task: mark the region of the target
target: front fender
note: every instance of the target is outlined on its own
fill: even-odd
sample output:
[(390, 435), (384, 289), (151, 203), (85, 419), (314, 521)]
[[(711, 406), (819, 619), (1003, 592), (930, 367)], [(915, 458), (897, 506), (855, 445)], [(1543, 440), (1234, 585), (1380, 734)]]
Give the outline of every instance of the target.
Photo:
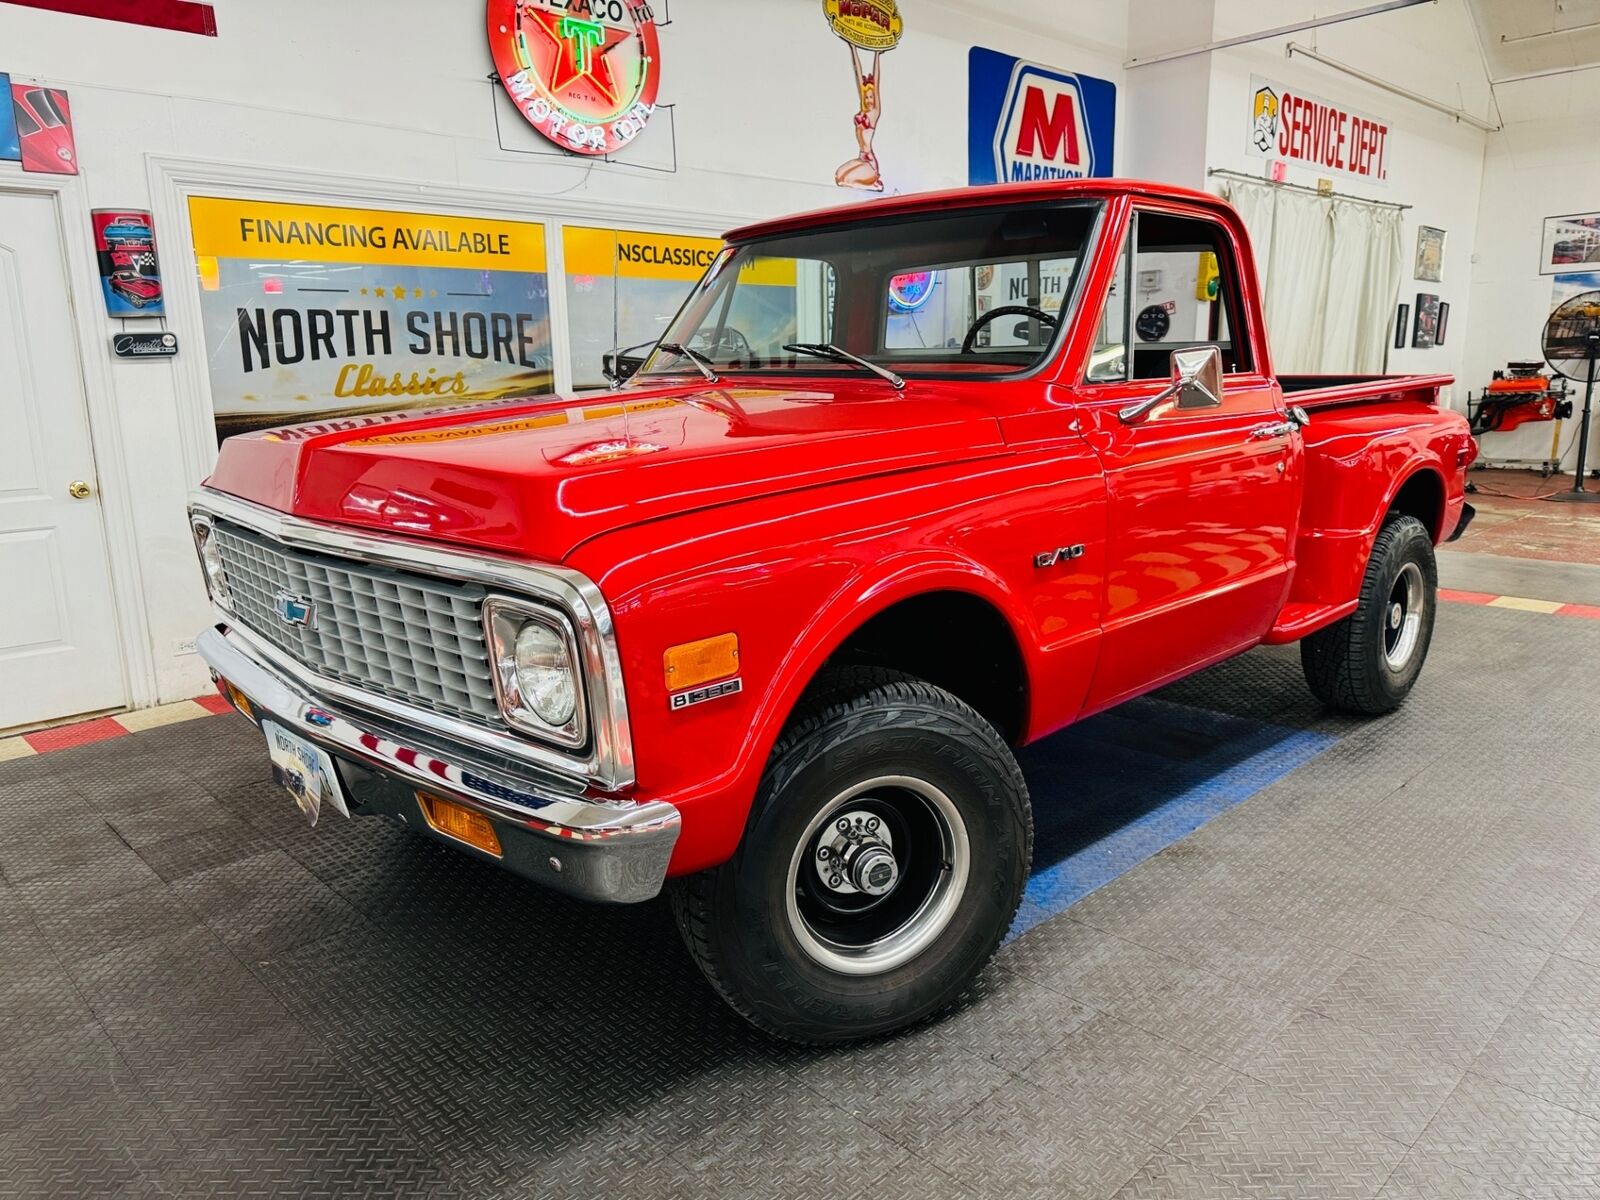
[[(585, 543), (567, 562), (597, 582), (613, 613), (627, 690), (640, 797), (668, 800), (684, 814), (671, 869), (677, 875), (725, 861), (737, 846), (769, 752), (807, 685), (832, 653), (863, 623), (901, 600), (933, 591), (965, 592), (991, 605), (1006, 619), (1030, 680), (1029, 730), (1070, 720), (1080, 702), (1072, 682), (1085, 686), (1097, 642), (1104, 542), (1102, 488), (1097, 476), (1071, 477), (1060, 459), (1039, 455), (856, 481), (807, 493), (802, 506), (793, 494), (631, 527)], [(667, 647), (729, 633), (738, 636), (740, 691), (674, 710), (662, 662)], [(1039, 548), (1065, 539), (1088, 543), (1088, 556), (1058, 573), (1039, 573), (1032, 562)]]

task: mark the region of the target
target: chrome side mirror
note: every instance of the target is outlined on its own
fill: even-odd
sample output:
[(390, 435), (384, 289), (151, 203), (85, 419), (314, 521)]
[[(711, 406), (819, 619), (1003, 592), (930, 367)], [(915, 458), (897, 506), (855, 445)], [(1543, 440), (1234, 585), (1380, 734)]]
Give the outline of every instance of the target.
[(642, 366), (648, 354), (635, 353), (643, 349), (653, 348), (653, 343), (643, 343), (625, 348), (619, 347), (603, 355), (601, 371), (612, 389), (621, 388)]
[(1193, 409), (1217, 407), (1222, 404), (1223, 372), (1220, 350), (1214, 345), (1174, 350), (1171, 355), (1171, 383), (1155, 396), (1119, 410), (1119, 417), (1125, 424), (1133, 424), (1143, 420), (1158, 406), (1176, 397), (1178, 409)]

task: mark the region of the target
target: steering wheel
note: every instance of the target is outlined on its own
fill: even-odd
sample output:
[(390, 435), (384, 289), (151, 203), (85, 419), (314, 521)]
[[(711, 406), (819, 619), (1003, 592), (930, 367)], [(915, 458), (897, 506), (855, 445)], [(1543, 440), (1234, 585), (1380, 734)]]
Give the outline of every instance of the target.
[(979, 316), (969, 329), (961, 346), (961, 354), (966, 355), (972, 353), (977, 333), (983, 326), (999, 317), (1009, 315), (1018, 315), (1029, 316), (1042, 322), (1054, 329), (1059, 322), (1057, 317), (1038, 308), (1026, 305), (1006, 305), (991, 310)]

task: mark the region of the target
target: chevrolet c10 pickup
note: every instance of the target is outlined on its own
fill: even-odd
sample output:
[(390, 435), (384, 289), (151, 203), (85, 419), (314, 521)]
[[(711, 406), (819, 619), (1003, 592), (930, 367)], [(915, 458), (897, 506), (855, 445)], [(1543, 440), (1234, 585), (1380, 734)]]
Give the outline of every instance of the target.
[(1438, 402), (1448, 376), (1275, 376), (1248, 237), (1236, 213), (1214, 196), (1152, 183), (1091, 178), (897, 197), (737, 229), (662, 336), (607, 392), (520, 398), (271, 430), (229, 439), (189, 512), (215, 619), (197, 641), (223, 695), (264, 733), (273, 772), (306, 813), (380, 814), (552, 888), (598, 901), (641, 902), (667, 890), (688, 950), (722, 998), (759, 1027), (800, 1042), (845, 1041), (905, 1026), (947, 1008), (1001, 943), (1018, 908), (1032, 855), (1031, 799), (1012, 749), (1262, 643), (1299, 642), (1309, 689), (1332, 709), (1377, 716), (1405, 701), (1430, 649), (1437, 592), (1434, 546), (1465, 528), (1464, 473), (1476, 453), (1464, 418)]

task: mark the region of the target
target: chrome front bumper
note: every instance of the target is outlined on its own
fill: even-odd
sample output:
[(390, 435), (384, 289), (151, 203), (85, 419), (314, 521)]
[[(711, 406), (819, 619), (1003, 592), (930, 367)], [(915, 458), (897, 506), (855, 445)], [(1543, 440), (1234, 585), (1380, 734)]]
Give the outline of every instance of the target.
[[(580, 898), (616, 902), (638, 902), (658, 894), (680, 829), (680, 812), (669, 803), (598, 799), (584, 793), (582, 782), (530, 776), (497, 757), (476, 761), (469, 749), (424, 749), (381, 721), (321, 699), (268, 661), (238, 634), (220, 626), (202, 631), (195, 645), (216, 679), (232, 686), (256, 709), (255, 721), (264, 715), (363, 772), (375, 773), (385, 786), (351, 789), (362, 811), (416, 813), (415, 824), (429, 830), (414, 796), (418, 790), (449, 799), (478, 811), (492, 821), (504, 847), (501, 864), (537, 882)], [(472, 854), (491, 857), (447, 838)]]

